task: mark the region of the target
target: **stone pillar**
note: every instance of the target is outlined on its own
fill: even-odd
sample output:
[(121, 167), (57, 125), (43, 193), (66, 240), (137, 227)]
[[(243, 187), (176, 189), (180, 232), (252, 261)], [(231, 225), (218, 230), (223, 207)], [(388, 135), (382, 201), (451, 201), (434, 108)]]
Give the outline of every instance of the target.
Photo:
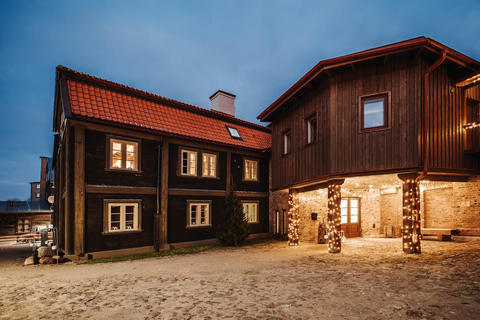
[(289, 198), (288, 205), (289, 203), (288, 220), (288, 246), (299, 246), (299, 212), (298, 214), (299, 200), (297, 190), (293, 189), (289, 189)]
[(403, 181), (402, 187), (403, 199), (402, 197), (403, 211), (403, 224), (402, 228), (403, 250), (406, 253), (412, 253), (421, 254), (421, 240), (420, 211), (420, 195), (419, 184), (416, 180), (418, 175), (415, 173), (413, 174), (399, 174), (398, 177)]
[(328, 240), (328, 253), (341, 253), (341, 213), (340, 209), (341, 203), (341, 186), (345, 180), (332, 180), (328, 182), (328, 224), (327, 228)]

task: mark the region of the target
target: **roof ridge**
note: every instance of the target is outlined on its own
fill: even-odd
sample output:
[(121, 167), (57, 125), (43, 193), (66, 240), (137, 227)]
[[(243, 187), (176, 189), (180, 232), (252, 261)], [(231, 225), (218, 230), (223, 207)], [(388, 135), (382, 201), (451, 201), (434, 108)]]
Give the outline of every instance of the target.
[(105, 79), (88, 74), (80, 72), (62, 65), (58, 65), (57, 68), (92, 80), (105, 83), (122, 89), (141, 94), (149, 96), (154, 98), (159, 99), (184, 107), (191, 109), (195, 111), (212, 114), (217, 116), (224, 117), (228, 121), (233, 121), (256, 127), (263, 130), (270, 131), (268, 127), (248, 121), (241, 119), (235, 117), (221, 112), (204, 108), (189, 104), (183, 102), (146, 91)]

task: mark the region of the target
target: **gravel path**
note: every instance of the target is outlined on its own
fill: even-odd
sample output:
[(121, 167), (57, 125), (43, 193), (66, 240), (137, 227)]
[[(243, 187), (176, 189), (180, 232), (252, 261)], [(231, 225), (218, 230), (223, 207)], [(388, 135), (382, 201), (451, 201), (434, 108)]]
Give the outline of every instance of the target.
[(421, 255), (408, 255), (401, 253), (401, 239), (358, 239), (348, 239), (340, 255), (326, 254), (326, 245), (304, 244), (298, 247), (287, 247), (285, 242), (270, 240), (259, 241), (241, 248), (220, 248), (197, 254), (158, 258), (129, 262), (90, 265), (68, 264), (57, 266), (34, 266), (22, 267), (17, 264), (0, 264), (0, 319), (109, 319), (407, 319), (480, 319), (480, 241), (448, 242), (424, 241)]

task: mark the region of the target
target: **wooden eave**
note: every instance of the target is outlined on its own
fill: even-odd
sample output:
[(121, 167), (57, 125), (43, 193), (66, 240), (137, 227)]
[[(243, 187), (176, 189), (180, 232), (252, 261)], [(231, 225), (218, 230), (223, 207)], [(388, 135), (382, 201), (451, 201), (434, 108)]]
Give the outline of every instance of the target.
[(416, 50), (416, 57), (422, 54), (432, 53), (439, 56), (443, 50), (447, 48), (447, 60), (456, 64), (465, 69), (476, 72), (480, 71), (480, 62), (466, 56), (432, 39), (424, 37), (420, 37), (409, 40), (388, 45), (355, 53), (326, 60), (321, 61), (291, 87), (257, 117), (262, 121), (272, 121), (273, 115), (277, 110), (283, 106), (298, 93), (321, 74), (326, 74), (330, 77), (334, 76), (333, 69), (346, 66), (355, 72), (355, 64), (365, 61), (370, 61), (378, 58), (382, 58), (382, 63), (386, 63), (388, 56), (395, 54), (403, 54), (408, 51)]
[(463, 87), (465, 88), (480, 84), (480, 70), (477, 70), (472, 73), (453, 82), (452, 84), (458, 87)]

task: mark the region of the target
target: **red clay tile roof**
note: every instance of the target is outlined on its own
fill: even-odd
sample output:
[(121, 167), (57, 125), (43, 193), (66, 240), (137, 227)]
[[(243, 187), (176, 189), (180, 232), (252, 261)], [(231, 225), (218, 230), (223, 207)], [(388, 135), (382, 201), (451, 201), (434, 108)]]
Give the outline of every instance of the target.
[[(115, 83), (80, 73), (59, 65), (57, 69), (70, 73), (73, 77), (67, 77), (68, 94), (72, 116), (78, 116), (144, 128), (175, 135), (217, 143), (242, 147), (251, 149), (264, 150), (271, 147), (271, 140), (270, 129), (259, 125), (248, 122), (217, 112), (193, 106)], [(232, 139), (225, 126), (236, 127), (243, 140)]]

